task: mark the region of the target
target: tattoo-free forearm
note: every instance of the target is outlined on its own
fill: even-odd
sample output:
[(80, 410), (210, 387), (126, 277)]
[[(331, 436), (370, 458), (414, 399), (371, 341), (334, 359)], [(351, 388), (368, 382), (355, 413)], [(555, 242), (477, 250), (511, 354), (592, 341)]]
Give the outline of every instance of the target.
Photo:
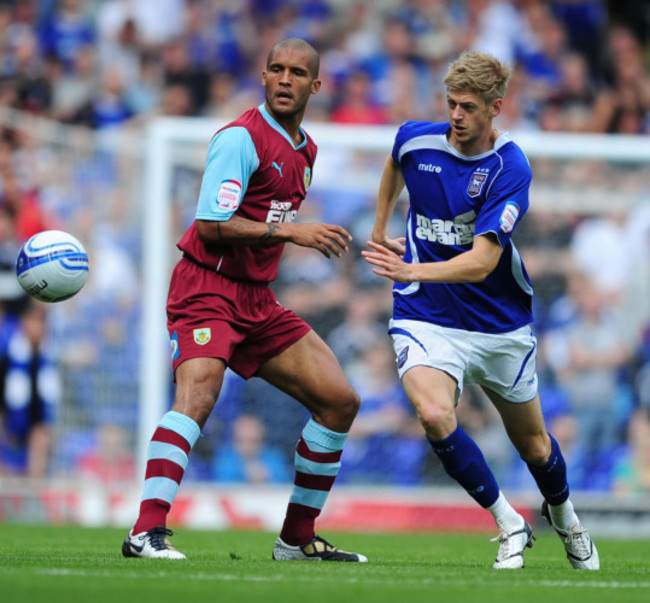
[(389, 156), (385, 164), (382, 174), (380, 182), (376, 212), (375, 223), (373, 229), (372, 238), (377, 242), (382, 242), (386, 235), (386, 228), (395, 208), (398, 198), (405, 185), (400, 166)]

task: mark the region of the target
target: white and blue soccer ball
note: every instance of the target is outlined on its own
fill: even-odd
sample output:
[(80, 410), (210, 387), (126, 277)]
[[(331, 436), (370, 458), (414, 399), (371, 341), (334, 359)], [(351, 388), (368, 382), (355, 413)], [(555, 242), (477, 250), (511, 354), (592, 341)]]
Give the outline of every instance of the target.
[(44, 302), (59, 302), (70, 298), (80, 291), (88, 278), (89, 266), (87, 253), (80, 241), (69, 233), (58, 230), (47, 230), (34, 235), (25, 242), (20, 249), (16, 262), (16, 275), (21, 286), (31, 297)]

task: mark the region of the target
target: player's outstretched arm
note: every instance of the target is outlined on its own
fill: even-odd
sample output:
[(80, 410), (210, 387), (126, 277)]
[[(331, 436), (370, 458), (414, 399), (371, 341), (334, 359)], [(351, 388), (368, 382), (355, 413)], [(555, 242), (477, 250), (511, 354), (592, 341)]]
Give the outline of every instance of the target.
[(479, 282), (485, 279), (496, 267), (502, 252), (499, 242), (491, 235), (481, 235), (475, 238), (473, 248), (447, 261), (424, 263), (404, 263), (399, 255), (382, 245), (369, 241), (370, 251), (362, 251), (362, 255), (367, 262), (374, 266), (373, 272), (397, 282), (445, 282), (450, 283), (473, 282)]
[(333, 255), (340, 256), (348, 250), (347, 242), (353, 240), (348, 231), (341, 226), (319, 223), (293, 223), (289, 222), (275, 223), (258, 222), (234, 215), (227, 221), (214, 221), (196, 220), (196, 227), (200, 238), (207, 244), (249, 246), (247, 245), (269, 246), (285, 243), (292, 243), (300, 246), (313, 248), (319, 251), (328, 258)]

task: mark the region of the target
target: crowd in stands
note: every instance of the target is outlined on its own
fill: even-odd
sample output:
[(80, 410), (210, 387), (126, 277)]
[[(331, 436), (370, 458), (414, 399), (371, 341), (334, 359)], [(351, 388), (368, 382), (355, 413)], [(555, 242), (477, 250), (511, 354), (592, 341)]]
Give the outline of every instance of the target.
[[(97, 433), (65, 432), (67, 469), (129, 479), (134, 466), (114, 475), (97, 455), (116, 440), (121, 448), (132, 446), (137, 412), (137, 373), (141, 343), (136, 336), (140, 310), (137, 272), (140, 260), (138, 210), (120, 182), (138, 179), (140, 164), (103, 153), (79, 154), (74, 165), (63, 165), (51, 148), (39, 148), (32, 137), (12, 126), (16, 112), (69, 125), (83, 147), (84, 136), (119, 129), (139, 132), (156, 116), (195, 116), (229, 119), (262, 102), (260, 77), (269, 47), (290, 35), (308, 39), (321, 53), (322, 91), (312, 99), (307, 117), (311, 122), (396, 125), (408, 119), (445, 120), (443, 77), (447, 64), (467, 47), (492, 53), (513, 66), (513, 76), (498, 127), (511, 132), (536, 131), (650, 135), (650, 17), (642, 2), (581, 0), (0, 0), (0, 260), (6, 275), (17, 245), (39, 230), (57, 227), (84, 233), (93, 244), (94, 279), (76, 304), (58, 306), (50, 327), (62, 362), (66, 424), (93, 426)], [(638, 205), (623, 214), (578, 215), (563, 211), (531, 213), (516, 236), (537, 291), (540, 381), (548, 424), (566, 451), (575, 488), (625, 493), (650, 493), (648, 438), (650, 427), (650, 210), (650, 183), (647, 165), (630, 174), (640, 195)], [(329, 343), (364, 400), (344, 457), (341, 482), (414, 485), (446, 482), (430, 453), (393, 371), (385, 324), (390, 312), (390, 287), (364, 268), (358, 253), (368, 236), (374, 201), (372, 195), (332, 194), (315, 187), (301, 217), (340, 222), (354, 234), (357, 247), (339, 264), (287, 247), (276, 287), (280, 299), (305, 317)], [(305, 416), (296, 404), (263, 382), (230, 376), (222, 398), (193, 454), (198, 457), (187, 479), (281, 481)], [(525, 471), (509, 449), (486, 397), (469, 387), (458, 408), (460, 421), (475, 437), (504, 484), (514, 488), (527, 488)], [(533, 165), (536, 179), (594, 179), (606, 186), (628, 187), (628, 175), (615, 166), (553, 169)], [(18, 293), (3, 279), (0, 351), (4, 357), (16, 321)], [(179, 197), (185, 196), (189, 220), (196, 200), (198, 174), (176, 174)], [(107, 385), (120, 393), (119, 404), (101, 399)], [(1, 407), (2, 438), (10, 438), (6, 408)], [(13, 471), (0, 457), (0, 474)]]

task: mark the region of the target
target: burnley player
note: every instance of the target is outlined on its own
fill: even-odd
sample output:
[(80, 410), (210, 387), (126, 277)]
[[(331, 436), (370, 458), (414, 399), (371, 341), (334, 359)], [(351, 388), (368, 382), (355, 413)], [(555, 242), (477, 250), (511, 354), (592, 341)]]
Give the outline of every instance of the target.
[(149, 446), (144, 487), (138, 519), (123, 543), (122, 552), (126, 557), (186, 558), (169, 543), (166, 519), (188, 463), (188, 457), (219, 396), (227, 366), (246, 379), (259, 376), (303, 404), (312, 415), (298, 441), (295, 457), (295, 480), (281, 532), (273, 547), (274, 560), (339, 561), (366, 562), (366, 556), (337, 549), (315, 533), (315, 524), (337, 474), (344, 444), (360, 403), (331, 350), (301, 318), (278, 303), (269, 283), (275, 279), (285, 242), (317, 250), (328, 258), (345, 253), (351, 235), (340, 226), (317, 223), (297, 223), (293, 221), (306, 195), (311, 179), (317, 146), (300, 126), (310, 97), (319, 91), (319, 55), (309, 43), (293, 37), (277, 43), (269, 53), (262, 79), (266, 101), (220, 130), (210, 142), (195, 220), (177, 245), (184, 254), (173, 271), (168, 297), (167, 312), (176, 390), (172, 410), (162, 417)]
[[(523, 152), (508, 136), (492, 128), (493, 118), (499, 114), (510, 71), (492, 56), (470, 51), (451, 64), (445, 79), (449, 123), (407, 122), (401, 126), (381, 178), (376, 218), (369, 251), (362, 253), (378, 274), (394, 281), (394, 311), (390, 326), (400, 377), (406, 392), (416, 410), (431, 445), (446, 470), (480, 505), (492, 513), (499, 530), (499, 547), (494, 569), (514, 569), (524, 567), (523, 551), (535, 540), (530, 525), (505, 499), (479, 448), (457, 423), (455, 408), (465, 382), (479, 384), (500, 413), (510, 439), (528, 466), (544, 499), (542, 512), (562, 539), (569, 561), (575, 569), (599, 570), (598, 551), (575, 513), (570, 499), (565, 462), (556, 440), (546, 432), (541, 409), (536, 376), (536, 340), (532, 330), (532, 288), (521, 258), (510, 237), (529, 206), (530, 166)], [(406, 240), (387, 238), (387, 224), (405, 184), (409, 194)]]

